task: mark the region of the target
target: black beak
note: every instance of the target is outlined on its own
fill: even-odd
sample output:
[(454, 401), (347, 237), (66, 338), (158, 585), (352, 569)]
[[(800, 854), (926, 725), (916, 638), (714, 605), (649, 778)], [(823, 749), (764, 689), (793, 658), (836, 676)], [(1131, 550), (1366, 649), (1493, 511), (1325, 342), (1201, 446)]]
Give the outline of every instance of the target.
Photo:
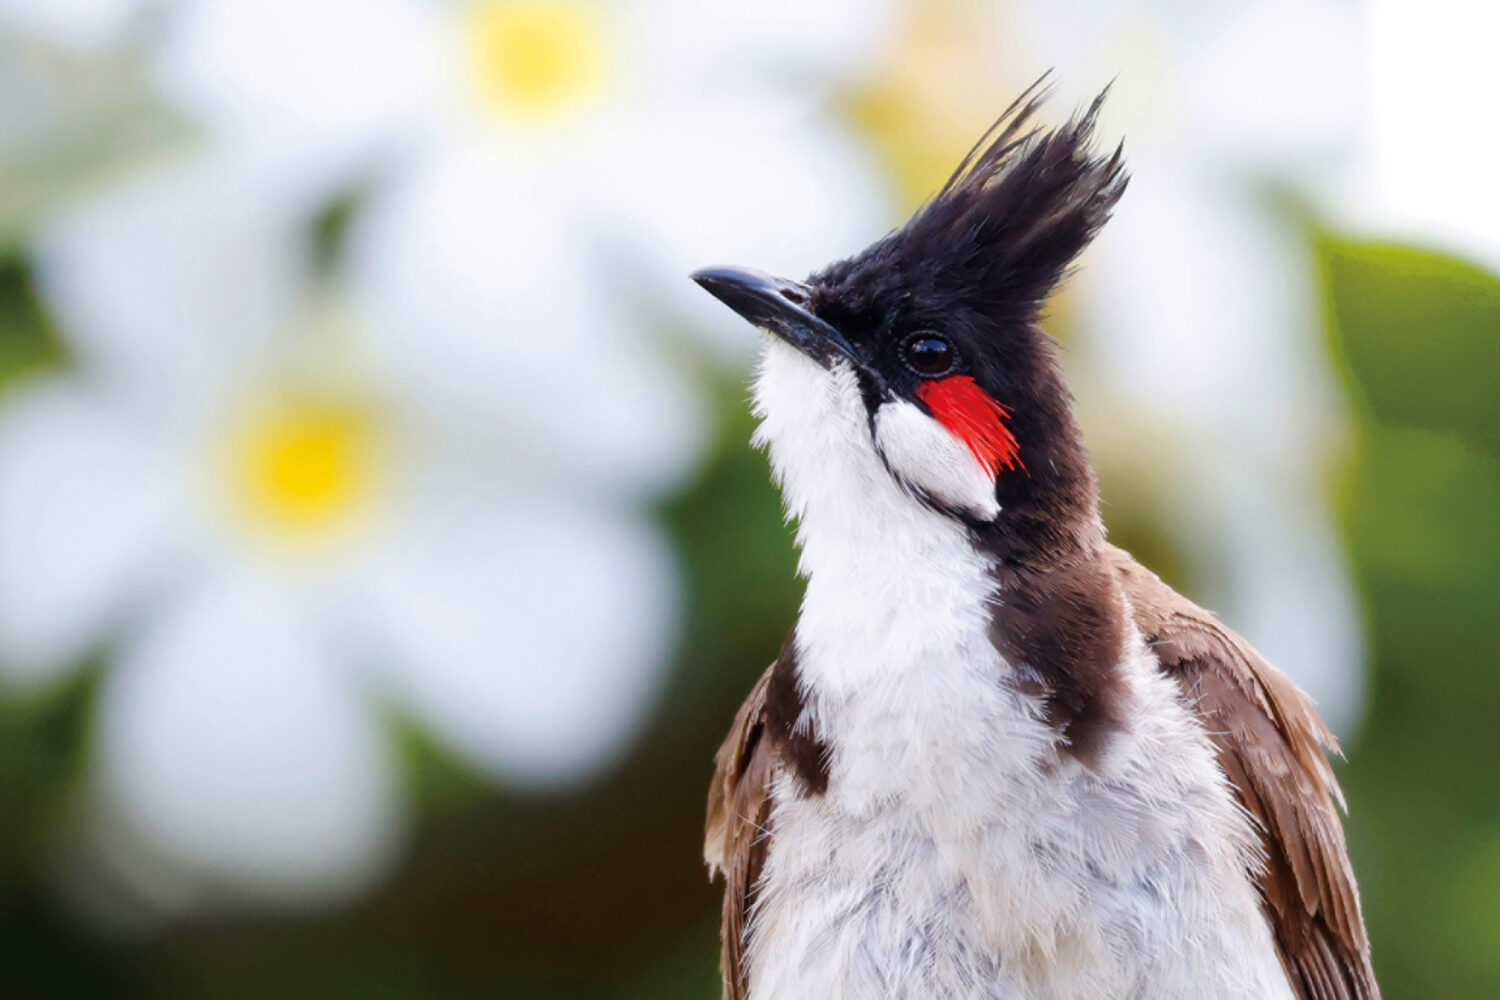
[(700, 269), (691, 275), (693, 280), (752, 324), (773, 334), (826, 367), (830, 367), (835, 359), (842, 356), (859, 368), (865, 367), (849, 343), (838, 330), (809, 311), (807, 307), (810, 300), (808, 289), (800, 283), (775, 277), (753, 269), (726, 267)]

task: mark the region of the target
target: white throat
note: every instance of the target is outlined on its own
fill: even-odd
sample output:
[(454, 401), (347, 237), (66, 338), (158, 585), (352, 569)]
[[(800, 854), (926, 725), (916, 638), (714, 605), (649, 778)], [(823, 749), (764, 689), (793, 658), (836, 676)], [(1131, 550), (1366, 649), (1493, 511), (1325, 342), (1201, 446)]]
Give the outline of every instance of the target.
[[(796, 517), (800, 572), (808, 581), (797, 629), (797, 645), (808, 716), (804, 721), (843, 750), (832, 762), (839, 792), (855, 808), (871, 807), (889, 792), (891, 780), (910, 781), (915, 733), (903, 733), (861, 713), (900, 703), (905, 725), (921, 728), (923, 745), (942, 732), (957, 742), (921, 759), (939, 762), (975, 749), (989, 754), (1011, 720), (1022, 722), (1027, 746), (1016, 765), (1027, 768), (1052, 743), (1053, 734), (1037, 720), (1035, 711), (1002, 688), (1001, 677), (1009, 672), (988, 638), (989, 606), (994, 590), (990, 560), (977, 549), (962, 522), (927, 507), (897, 481), (877, 450), (855, 375), (846, 366), (826, 370), (780, 342), (770, 340), (755, 385), (756, 410), (762, 421), (755, 441), (766, 446), (790, 516)], [(965, 795), (936, 773), (925, 787), (934, 811), (951, 810)], [(956, 690), (988, 692), (965, 726), (954, 709)], [(948, 436), (934, 420), (922, 419)]]

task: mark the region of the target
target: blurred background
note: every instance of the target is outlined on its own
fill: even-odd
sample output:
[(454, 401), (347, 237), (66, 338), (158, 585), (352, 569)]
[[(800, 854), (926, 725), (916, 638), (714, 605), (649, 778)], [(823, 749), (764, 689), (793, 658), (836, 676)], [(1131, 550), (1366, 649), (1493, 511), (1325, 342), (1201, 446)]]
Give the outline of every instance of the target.
[(1312, 694), (1345, 743), (1350, 836), (1386, 997), (1500, 997), (1500, 628), (1500, 196), (1490, 112), (1500, 73), (1490, 49), (1500, 14), (1460, 0), (1139, 0), (761, 0), (0, 0), (0, 966), (9, 996), (699, 998), (717, 996), (717, 898), (698, 858), (709, 760), (740, 699), (779, 646), (799, 601), (793, 550), (745, 412), (754, 334), (685, 279), (694, 266), (737, 262), (800, 276), (898, 225), (1019, 90), (1053, 67), (1059, 118), (1113, 80), (1104, 132), (1125, 142), (1133, 179), (1119, 214), (1050, 309), (1101, 475), (1112, 537), (1246, 634)]

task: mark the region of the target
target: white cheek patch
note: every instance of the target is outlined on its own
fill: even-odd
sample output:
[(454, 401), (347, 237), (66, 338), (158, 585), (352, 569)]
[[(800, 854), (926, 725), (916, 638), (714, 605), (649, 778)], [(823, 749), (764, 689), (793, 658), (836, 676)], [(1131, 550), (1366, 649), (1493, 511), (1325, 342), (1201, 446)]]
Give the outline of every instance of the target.
[(877, 410), (874, 423), (876, 445), (888, 466), (897, 477), (943, 505), (963, 511), (981, 520), (991, 520), (999, 513), (994, 479), (965, 444), (938, 422), (910, 402), (898, 399), (885, 403)]

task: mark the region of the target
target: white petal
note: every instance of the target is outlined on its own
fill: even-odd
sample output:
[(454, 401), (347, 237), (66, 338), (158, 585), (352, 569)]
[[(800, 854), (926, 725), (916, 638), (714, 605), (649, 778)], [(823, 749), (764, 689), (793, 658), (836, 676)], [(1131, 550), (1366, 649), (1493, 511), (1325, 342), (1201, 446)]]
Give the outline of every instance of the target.
[(169, 96), (233, 142), (276, 155), (314, 184), (337, 181), (382, 142), (415, 120), (431, 100), (436, 73), (438, 19), (428, 5), (411, 0), (201, 0), (184, 6), (171, 23), (161, 60), (160, 85)]
[(1339, 158), (1351, 152), (1365, 104), (1364, 15), (1359, 6), (1336, 0), (1233, 0), (1212, 4), (1186, 4), (1170, 0), (1125, 5), (1104, 0), (1020, 0), (998, 7), (997, 42), (1013, 45), (1014, 86), (1023, 86), (1050, 68), (1056, 92), (1050, 112), (1058, 116), (1092, 99), (1107, 84), (1110, 88), (1101, 133), (1111, 141), (1124, 136), (1129, 156), (1150, 147), (1237, 174), (1269, 170), (1299, 176), (1337, 172)]
[(724, 105), (650, 122), (619, 148), (592, 194), (613, 231), (614, 247), (630, 249), (616, 265), (687, 313), (695, 328), (711, 334), (718, 345), (741, 357), (748, 357), (756, 344), (752, 332), (687, 278), (694, 269), (713, 264), (747, 265), (795, 278), (860, 249), (890, 227), (889, 206), (869, 156), (835, 122), (815, 117), (786, 120), (761, 108)]
[(98, 699), (96, 779), (118, 821), (192, 880), (270, 902), (311, 902), (338, 897), (366, 886), (387, 868), (400, 836), (402, 810), (390, 752), (371, 712), (357, 701), (352, 684), (328, 663), (275, 594), (241, 583), (205, 585), (145, 629), (107, 674)]
[(1304, 174), (1317, 157), (1349, 153), (1353, 148), (1367, 95), (1364, 12), (1355, 5), (1337, 0), (1263, 0), (1229, 7), (1216, 29), (1178, 53), (1183, 65), (1175, 82), (1187, 121), (1197, 132), (1186, 140), (1197, 156), (1216, 158), (1226, 167), (1243, 172), (1255, 167)]
[(139, 392), (142, 398), (168, 402), (181, 395), (206, 396), (273, 337), (296, 303), (306, 254), (292, 219), (259, 186), (222, 160), (201, 159), (140, 177), (65, 210), (38, 235), (37, 277), (42, 294), (73, 349), (100, 374)]
[(444, 741), (483, 768), (506, 780), (535, 785), (573, 782), (589, 777), (620, 754), (638, 731), (660, 691), (675, 630), (676, 574), (661, 539), (645, 524), (564, 501), (540, 499), (533, 503), (473, 510), (440, 526), (434, 534), (398, 556), (373, 580), (372, 596), (377, 632), (387, 638), (375, 651), (389, 661), (396, 685)]
[(518, 175), (493, 156), (474, 153), (452, 155), (415, 171), (393, 184), (352, 234), (354, 280), (366, 320), (383, 342), (401, 382), (434, 406), (495, 429), (534, 458), (630, 488), (652, 489), (676, 482), (690, 469), (702, 446), (706, 421), (695, 388), (635, 331), (627, 309), (608, 309), (588, 244), (577, 238), (577, 221), (565, 202), (548, 197), (537, 176)]
[(1185, 168), (1167, 159), (1137, 157), (1130, 190), (1084, 263), (1077, 283), (1091, 350), (1099, 352), (1102, 369), (1132, 402), (1168, 422), (1190, 419), (1236, 435), (1269, 456), (1281, 452), (1288, 441), (1301, 442), (1309, 455), (1328, 443), (1338, 428), (1340, 396), (1319, 347), (1313, 266), (1301, 235), (1265, 211), (1253, 194), (1231, 180)]
[(702, 3), (691, 0), (637, 0), (634, 15), (640, 19), (639, 32), (653, 62), (650, 68), (661, 84), (671, 83), (679, 93), (712, 90), (764, 91), (780, 84), (801, 91), (853, 76), (878, 56), (883, 45), (888, 44), (904, 7), (893, 0), (836, 0), (814, 3), (778, 0), (747, 4)]
[(88, 52), (101, 50), (117, 42), (141, 5), (141, 0), (0, 0), (0, 21), (9, 21), (24, 30), (57, 43)]
[(35, 383), (8, 398), (0, 415), (0, 672), (7, 681), (28, 686), (46, 683), (97, 643), (120, 610), (142, 598), (147, 583), (159, 577), (172, 519), (171, 492), (154, 447), (119, 409), (80, 383)]

